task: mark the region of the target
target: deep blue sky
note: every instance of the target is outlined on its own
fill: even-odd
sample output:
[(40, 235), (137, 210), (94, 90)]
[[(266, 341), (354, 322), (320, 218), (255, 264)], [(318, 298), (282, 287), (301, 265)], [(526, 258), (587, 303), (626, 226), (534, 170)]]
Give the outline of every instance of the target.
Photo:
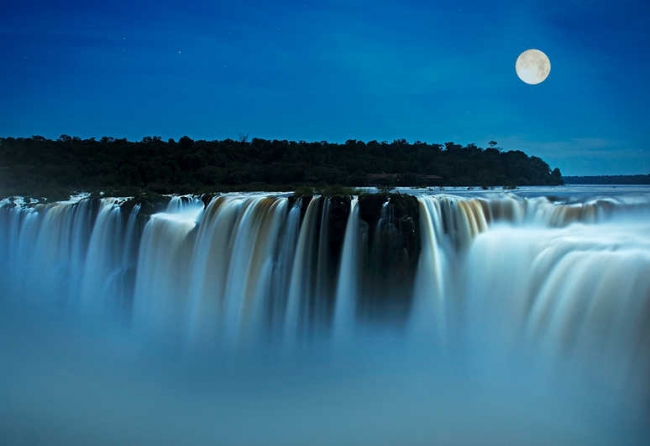
[[(0, 7), (0, 136), (57, 136), (65, 134), (87, 137), (115, 136), (138, 140), (147, 135), (168, 138), (222, 139), (246, 134), (250, 137), (343, 142), (348, 139), (388, 141), (402, 137), (410, 141), (474, 143), (483, 147), (495, 139), (503, 149), (519, 149), (542, 158), (566, 174), (650, 173), (650, 32), (647, 28), (650, 6), (648, 0), (373, 0), (245, 0), (241, 1), (155, 0), (120, 0), (100, 3), (78, 0), (4, 0)], [(525, 85), (515, 74), (514, 61), (527, 48), (539, 48), (551, 58), (552, 70), (547, 81), (537, 86)]]

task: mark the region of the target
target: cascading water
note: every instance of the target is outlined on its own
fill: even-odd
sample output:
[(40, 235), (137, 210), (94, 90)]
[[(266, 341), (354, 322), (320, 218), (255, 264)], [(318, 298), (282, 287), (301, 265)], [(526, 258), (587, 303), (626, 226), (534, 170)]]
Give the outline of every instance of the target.
[(298, 336), (301, 322), (305, 321), (310, 302), (312, 298), (314, 275), (313, 263), (317, 258), (315, 239), (317, 232), (317, 221), (319, 198), (315, 198), (309, 202), (299, 236), (295, 254), (291, 276), (290, 286), (287, 293), (288, 297), (285, 320), (285, 334), (291, 338)]
[[(300, 347), (292, 358), (300, 363), (299, 370), (267, 363), (223, 369), (224, 363), (213, 368), (187, 358), (192, 379), (205, 384), (206, 395), (264, 395), (281, 406), (270, 385), (250, 394), (228, 377), (237, 376), (255, 389), (255, 382), (275, 383), (273, 388), (294, 389), (283, 379), (295, 380), (295, 393), (286, 393), (293, 417), (301, 419), (299, 393), (330, 389), (331, 396), (318, 396), (329, 417), (338, 420), (348, 409), (337, 410), (336, 389), (348, 388), (350, 409), (374, 412), (377, 422), (386, 424), (386, 436), (364, 435), (356, 444), (418, 440), (410, 434), (415, 427), (390, 409), (386, 419), (373, 411), (368, 385), (397, 409), (416, 401), (417, 418), (424, 422), (423, 413), (448, 424), (438, 429), (448, 445), (474, 441), (450, 426), (463, 425), (457, 400), (482, 407), (484, 392), (512, 403), (511, 408), (539, 399), (541, 412), (557, 407), (565, 392), (601, 408), (576, 424), (595, 427), (601, 418), (611, 419), (593, 434), (579, 428), (568, 435), (557, 418), (542, 420), (537, 412), (530, 415), (569, 436), (558, 438), (552, 431), (527, 437), (514, 422), (512, 436), (493, 432), (489, 421), (474, 426), (497, 442), (509, 437), (528, 444), (567, 444), (585, 440), (591, 444), (635, 444), (645, 431), (627, 437), (622, 432), (643, 424), (644, 410), (629, 404), (650, 396), (650, 192), (608, 193), (592, 197), (569, 194), (561, 198), (528, 194), (427, 195), (393, 197), (389, 201), (369, 195), (345, 199), (244, 194), (208, 198), (170, 196), (166, 207), (148, 216), (128, 199), (80, 197), (46, 205), (5, 199), (0, 207), (0, 264), (6, 273), (0, 279), (5, 307), (4, 339), (11, 339), (12, 332), (25, 333), (24, 340), (42, 333), (69, 333), (46, 314), (17, 323), (22, 318), (9, 316), (25, 302), (36, 308), (56, 307), (64, 320), (79, 311), (74, 318), (110, 325), (111, 319), (127, 325), (119, 329), (120, 347), (105, 347), (113, 335), (102, 334), (104, 329), (77, 329), (126, 369), (137, 372), (140, 362), (125, 359), (126, 350), (137, 358), (145, 352), (156, 352), (157, 338), (181, 340), (183, 345), (201, 349), (200, 362), (209, 356), (228, 361), (225, 352), (257, 347), (260, 358), (272, 354), (275, 345)], [(286, 444), (314, 443), (313, 436), (273, 429), (260, 418), (253, 418), (264, 435), (247, 442), (239, 431), (210, 433), (194, 422), (202, 436), (190, 445), (229, 439), (230, 444), (264, 444), (275, 432)], [(20, 364), (4, 370), (17, 381), (26, 369), (25, 360), (11, 352), (26, 348), (38, 352), (42, 342), (6, 344), (5, 363)], [(297, 353), (311, 344), (307, 340), (331, 340), (350, 347), (353, 355), (314, 359), (309, 352), (331, 352), (317, 341), (307, 348), (307, 358)], [(94, 359), (92, 349), (78, 340), (70, 348)], [(176, 347), (160, 347), (166, 353), (148, 353), (158, 365)], [(183, 398), (204, 407), (202, 399), (183, 386)], [(84, 359), (79, 373), (86, 377), (96, 362)], [(53, 371), (61, 367), (60, 359), (42, 359)], [(316, 419), (303, 417), (306, 428), (319, 429)], [(349, 443), (351, 430), (332, 436)], [(446, 401), (449, 410), (446, 416), (435, 401)], [(614, 403), (594, 404), (589, 394)], [(168, 384), (174, 388), (181, 382), (170, 375)], [(56, 383), (55, 378), (38, 375), (43, 382)], [(371, 419), (358, 418), (359, 425), (372, 424)], [(575, 418), (584, 406), (575, 402)], [(0, 409), (14, 417), (11, 405)], [(622, 403), (630, 419), (620, 417)], [(444, 389), (457, 388), (458, 394), (448, 394)], [(145, 387), (129, 390), (149, 394)], [(407, 383), (422, 383), (420, 391)], [(363, 372), (378, 382), (365, 380)]]
[(359, 239), (359, 224), (358, 200), (356, 197), (351, 200), (351, 209), (345, 232), (344, 247), (342, 254), (341, 264), (336, 295), (334, 329), (337, 336), (346, 336), (353, 330), (356, 308), (358, 267)]
[(449, 273), (445, 252), (450, 252), (449, 245), (445, 250), (444, 242), (448, 241), (445, 237), (443, 231), (440, 201), (432, 197), (424, 197), (419, 201), (420, 211), (420, 220), (422, 251), (419, 261), (414, 293), (414, 310), (412, 314), (412, 326), (418, 330), (433, 326), (440, 336), (444, 336), (447, 325), (445, 279)]

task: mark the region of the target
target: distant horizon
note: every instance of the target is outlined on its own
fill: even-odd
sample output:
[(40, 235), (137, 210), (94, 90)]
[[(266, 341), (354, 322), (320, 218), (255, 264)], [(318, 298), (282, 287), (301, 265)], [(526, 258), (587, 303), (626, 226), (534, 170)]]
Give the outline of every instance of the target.
[(563, 179), (564, 178), (571, 177), (624, 177), (645, 176), (650, 176), (650, 173), (637, 173), (635, 174), (615, 174), (593, 175), (570, 175), (562, 174)]

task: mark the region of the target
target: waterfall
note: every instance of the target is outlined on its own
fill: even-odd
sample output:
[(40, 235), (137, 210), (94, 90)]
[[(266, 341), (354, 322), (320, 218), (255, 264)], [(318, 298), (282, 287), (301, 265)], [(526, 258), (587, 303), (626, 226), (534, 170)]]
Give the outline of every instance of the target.
[(305, 322), (313, 292), (312, 286), (315, 272), (314, 263), (317, 259), (316, 245), (315, 240), (317, 232), (318, 206), (321, 200), (319, 196), (309, 202), (300, 231), (296, 248), (288, 293), (285, 320), (285, 334), (291, 339), (298, 335), (301, 325)]
[(128, 247), (123, 228), (121, 210), (117, 202), (109, 199), (103, 199), (101, 204), (88, 245), (88, 250), (80, 284), (81, 300), (82, 307), (98, 307), (102, 309), (109, 305), (109, 300), (114, 298), (119, 301), (123, 301), (122, 290), (114, 289), (115, 276), (120, 274), (127, 265), (123, 264), (125, 255), (124, 250)]
[(318, 329), (323, 329), (329, 326), (330, 313), (329, 309), (330, 305), (331, 271), (333, 267), (329, 259), (329, 249), (330, 239), (329, 234), (330, 198), (324, 198), (322, 204), (322, 209), (320, 219), (320, 225), (318, 237), (316, 268), (316, 275), (314, 287), (313, 306), (313, 325)]
[(434, 327), (440, 337), (445, 336), (447, 313), (445, 301), (448, 293), (445, 280), (448, 274), (447, 260), (443, 242), (441, 206), (439, 201), (429, 197), (424, 197), (419, 201), (420, 211), (420, 219), (419, 224), (422, 231), (422, 249), (417, 269), (416, 279), (414, 291), (414, 310), (412, 314), (412, 325), (417, 331), (427, 327)]
[(208, 200), (190, 196), (171, 196), (163, 211), (144, 216), (140, 204), (125, 206), (129, 199), (80, 197), (64, 202), (46, 204), (5, 199), (0, 207), (0, 261), (5, 271), (1, 284), (8, 298), (41, 301), (97, 314), (116, 314), (138, 331), (163, 333), (196, 342), (215, 342), (225, 345), (329, 335), (348, 340), (362, 324), (380, 325), (392, 318), (403, 318), (410, 334), (452, 347), (457, 342), (481, 343), (488, 331), (496, 350), (529, 344), (555, 358), (570, 351), (615, 356), (626, 368), (647, 358), (638, 345), (649, 336), (650, 286), (646, 273), (650, 249), (646, 234), (650, 203), (647, 195), (622, 194), (581, 199), (515, 196), (510, 194), (462, 197), (448, 194), (418, 196), (413, 209), (408, 207), (407, 198), (383, 200), (361, 196), (341, 202), (318, 196), (293, 199), (255, 194), (226, 194)]
[(283, 330), (285, 325), (285, 320), (284, 316), (288, 303), (288, 295), (287, 290), (289, 289), (294, 262), (295, 253), (299, 237), (300, 219), (302, 200), (299, 198), (291, 208), (285, 221), (283, 227), (278, 243), (278, 253), (273, 264), (273, 269), (271, 273), (271, 280), (269, 302), (268, 317), (272, 335)]
[(242, 200), (235, 198), (217, 197), (209, 203), (204, 213), (202, 223), (197, 234), (191, 268), (192, 273), (188, 291), (189, 299), (189, 312), (188, 329), (191, 337), (217, 335), (220, 328), (215, 323), (223, 313), (223, 300), (226, 287), (227, 273), (229, 265), (230, 244), (237, 216), (241, 208)]
[(350, 207), (350, 214), (345, 231), (344, 244), (336, 293), (334, 324), (334, 333), (338, 336), (349, 336), (350, 332), (354, 329), (354, 321), (355, 317), (357, 300), (359, 267), (358, 269), (360, 236), (359, 233), (359, 219), (358, 198), (354, 197), (351, 202)]
[[(0, 370), (5, 378), (0, 410), (9, 416), (0, 431), (28, 426), (83, 426), (107, 439), (128, 425), (135, 444), (143, 422), (150, 420), (147, 434), (165, 444), (193, 443), (191, 435), (201, 432), (200, 444), (235, 443), (245, 437), (239, 426), (254, 426), (255, 443), (306, 444), (323, 424), (352, 427), (363, 424), (366, 437), (380, 428), (370, 444), (412, 442), (453, 438), (452, 444), (471, 444), (489, 439), (503, 444), (503, 432), (518, 431), (517, 443), (560, 444), (565, 437), (573, 444), (645, 444), (647, 403), (650, 392), (650, 192), (552, 196), (543, 189), (531, 195), (510, 193), (367, 195), (341, 197), (234, 194), (166, 197), (164, 205), (126, 198), (80, 196), (55, 204), (15, 198), (0, 201), (0, 331)], [(165, 434), (177, 428), (182, 433), (170, 440)], [(337, 437), (345, 444), (352, 430)]]
[(223, 323), (227, 340), (237, 338), (241, 329), (246, 325), (250, 327), (249, 331), (257, 329), (263, 319), (262, 311), (266, 308), (273, 258), (277, 249), (277, 241), (280, 229), (280, 223), (286, 214), (286, 199), (281, 202), (268, 199), (248, 199), (244, 204), (244, 208), (240, 214), (240, 220), (234, 224), (237, 230), (233, 235), (232, 255), (229, 261), (229, 273), (226, 280), (225, 305)]
[(133, 314), (134, 324), (147, 329), (152, 329), (180, 331), (184, 330), (185, 315), (188, 298), (186, 290), (189, 289), (189, 280), (192, 238), (201, 212), (199, 207), (177, 213), (164, 212), (153, 215), (145, 225), (140, 245), (134, 296)]

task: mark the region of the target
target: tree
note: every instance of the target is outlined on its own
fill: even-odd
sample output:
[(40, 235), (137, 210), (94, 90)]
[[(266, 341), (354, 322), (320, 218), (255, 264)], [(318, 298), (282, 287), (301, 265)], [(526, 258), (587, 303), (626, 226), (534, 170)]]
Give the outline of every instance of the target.
[(179, 139), (178, 145), (179, 145), (181, 149), (186, 150), (187, 150), (191, 149), (194, 144), (193, 140), (187, 136), (184, 136)]
[(556, 167), (557, 168), (554, 168), (551, 174), (553, 178), (553, 184), (564, 184), (564, 181), (561, 174), (560, 169)]

